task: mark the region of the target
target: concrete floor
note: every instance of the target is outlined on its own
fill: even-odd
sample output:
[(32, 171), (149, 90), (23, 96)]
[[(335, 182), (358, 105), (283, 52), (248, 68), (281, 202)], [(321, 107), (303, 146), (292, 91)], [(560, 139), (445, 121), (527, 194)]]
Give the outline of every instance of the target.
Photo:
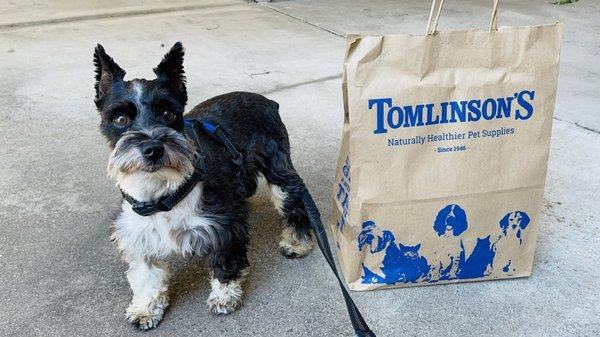
[[(174, 41), (182, 40), (187, 49), (186, 69), (191, 104), (230, 90), (246, 90), (264, 93), (281, 104), (282, 116), (289, 129), (296, 165), (315, 195), (327, 223), (331, 222), (330, 193), (342, 121), (340, 75), (345, 32), (402, 33), (423, 33), (430, 2), (379, 0), (291, 0), (260, 5), (239, 1), (108, 1), (85, 5), (80, 1), (10, 1), (0, 11), (0, 160), (0, 322), (0, 336), (142, 336), (124, 321), (124, 310), (131, 296), (124, 274), (126, 268), (108, 239), (108, 224), (121, 196), (105, 175), (107, 149), (97, 129), (98, 119), (93, 103), (92, 48), (100, 41), (132, 78), (150, 76), (152, 68)], [(553, 6), (544, 0), (524, 1), (502, 1), (499, 25), (534, 24), (563, 21), (566, 27), (542, 223), (533, 276), (527, 279), (413, 288), (352, 294), (378, 336), (600, 336), (600, 248), (599, 223), (600, 159), (600, 94), (600, 3), (583, 0), (571, 6)], [(338, 288), (319, 251), (300, 261), (286, 260), (276, 252), (278, 229), (276, 216), (264, 195), (252, 200), (254, 230), (250, 256), (252, 268), (243, 309), (229, 317), (210, 316), (204, 303), (209, 290), (206, 271), (195, 260), (174, 262), (170, 308), (161, 324), (145, 336), (352, 336)], [(446, 2), (441, 28), (484, 27), (490, 14), (487, 2), (459, 0)]]

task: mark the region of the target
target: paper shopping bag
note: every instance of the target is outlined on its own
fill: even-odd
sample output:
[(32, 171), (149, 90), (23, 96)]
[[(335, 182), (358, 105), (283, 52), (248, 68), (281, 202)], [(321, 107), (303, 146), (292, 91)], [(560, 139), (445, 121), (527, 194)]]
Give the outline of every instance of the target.
[(346, 281), (352, 290), (369, 290), (379, 288), (520, 277), (531, 275), (546, 174), (556, 89), (562, 24), (521, 27), (496, 27), (497, 0), (494, 7), (489, 30), (436, 31), (442, 6), (434, 1), (426, 35), (348, 36), (343, 73), (344, 122), (339, 160), (333, 191), (334, 207), (333, 230), (340, 264)]

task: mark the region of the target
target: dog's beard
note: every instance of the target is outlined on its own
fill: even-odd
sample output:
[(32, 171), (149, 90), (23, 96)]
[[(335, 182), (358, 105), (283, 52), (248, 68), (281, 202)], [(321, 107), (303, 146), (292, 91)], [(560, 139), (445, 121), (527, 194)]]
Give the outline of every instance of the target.
[[(151, 200), (174, 191), (194, 172), (193, 160), (197, 154), (192, 145), (184, 135), (172, 129), (165, 127), (158, 127), (150, 130), (134, 130), (124, 133), (115, 146), (110, 156), (107, 169), (109, 177), (113, 178), (123, 191), (140, 201)], [(159, 161), (150, 161), (143, 157), (140, 146), (146, 140), (159, 140), (164, 146), (164, 155)]]

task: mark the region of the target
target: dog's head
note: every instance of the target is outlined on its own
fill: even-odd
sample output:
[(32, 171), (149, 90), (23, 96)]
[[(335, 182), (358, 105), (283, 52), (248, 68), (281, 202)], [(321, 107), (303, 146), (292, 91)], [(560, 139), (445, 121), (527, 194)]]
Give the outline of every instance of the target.
[(183, 63), (184, 52), (182, 44), (177, 42), (154, 69), (157, 78), (151, 80), (141, 79), (124, 80), (125, 72), (105, 51), (101, 44), (96, 47), (94, 55), (94, 64), (96, 68), (96, 94), (95, 103), (101, 117), (100, 129), (106, 138), (112, 151), (108, 163), (108, 173), (122, 187), (126, 179), (134, 177), (152, 181), (159, 186), (161, 181), (171, 185), (177, 185), (194, 172), (193, 162), (195, 154), (194, 146), (185, 136), (183, 132), (184, 127), (183, 114), (187, 99), (187, 95)]
[(387, 247), (390, 242), (394, 241), (394, 235), (389, 231), (383, 231), (377, 227), (373, 221), (365, 221), (362, 225), (362, 230), (358, 237), (358, 249), (361, 250), (366, 245), (370, 245), (370, 253), (376, 253), (381, 251)]
[(433, 228), (439, 236), (457, 236), (463, 233), (468, 227), (467, 218), (465, 211), (459, 206), (455, 204), (451, 204), (446, 206), (441, 210), (438, 213), (434, 222)]
[(520, 211), (515, 211), (505, 215), (501, 220), (499, 225), (502, 231), (502, 235), (505, 237), (512, 237), (517, 239), (522, 244), (522, 236), (523, 232), (530, 223), (530, 219), (526, 212)]

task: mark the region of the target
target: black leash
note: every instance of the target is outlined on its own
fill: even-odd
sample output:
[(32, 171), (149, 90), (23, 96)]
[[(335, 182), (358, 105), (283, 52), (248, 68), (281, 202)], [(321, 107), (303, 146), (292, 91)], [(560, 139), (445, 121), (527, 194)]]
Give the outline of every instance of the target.
[[(194, 120), (185, 120), (185, 131), (195, 143), (197, 148), (197, 156), (195, 164), (195, 171), (177, 191), (158, 200), (149, 202), (139, 202), (122, 191), (124, 199), (132, 205), (132, 209), (139, 215), (146, 216), (162, 211), (169, 211), (188, 194), (192, 191), (197, 182), (203, 180), (206, 172), (205, 155), (202, 151), (199, 132), (203, 131), (212, 136), (226, 148), (238, 169), (238, 175), (243, 171), (243, 157), (219, 127), (205, 122)], [(335, 265), (334, 259), (319, 212), (313, 199), (305, 184), (301, 181), (303, 190), (301, 197), (306, 209), (310, 224), (315, 234), (318, 246), (337, 279), (344, 298), (350, 320), (357, 337), (375, 337), (376, 335), (371, 331), (351, 297)]]
[(306, 209), (310, 224), (315, 234), (318, 245), (322, 253), (337, 279), (344, 298), (350, 320), (355, 332), (355, 336), (360, 337), (373, 337), (377, 336), (371, 331), (354, 302), (346, 288), (342, 279), (335, 265), (333, 254), (332, 254), (324, 227), (321, 220), (320, 214), (310, 193), (304, 184), (303, 185), (302, 199)]

